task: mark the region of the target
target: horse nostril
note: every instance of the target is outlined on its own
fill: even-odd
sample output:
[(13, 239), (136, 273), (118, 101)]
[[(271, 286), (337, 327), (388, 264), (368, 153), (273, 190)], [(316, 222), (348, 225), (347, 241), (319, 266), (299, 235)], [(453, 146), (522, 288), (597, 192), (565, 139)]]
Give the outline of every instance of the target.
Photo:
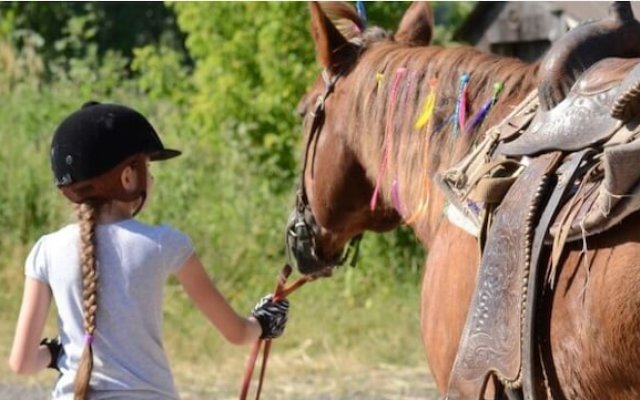
[(300, 273), (305, 274), (312, 274), (317, 272), (325, 268), (327, 266), (316, 258), (308, 256), (302, 256), (297, 259), (297, 266)]

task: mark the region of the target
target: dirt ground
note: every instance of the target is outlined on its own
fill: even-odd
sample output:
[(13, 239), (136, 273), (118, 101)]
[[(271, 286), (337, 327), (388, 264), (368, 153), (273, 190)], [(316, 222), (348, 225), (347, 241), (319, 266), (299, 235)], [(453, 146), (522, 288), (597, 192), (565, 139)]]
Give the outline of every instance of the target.
[[(355, 373), (344, 376), (337, 376), (330, 374), (328, 376), (312, 375), (297, 376), (293, 370), (287, 377), (279, 376), (268, 376), (263, 389), (262, 398), (266, 400), (407, 400), (437, 400), (438, 396), (427, 372), (421, 369), (405, 369), (392, 366), (381, 366), (372, 370)], [(182, 400), (236, 400), (238, 395), (238, 382), (233, 382), (228, 384), (218, 384), (210, 388), (179, 388)], [(36, 384), (29, 386), (12, 383), (0, 383), (0, 399), (7, 400), (38, 400), (47, 399), (50, 389), (42, 384)], [(255, 381), (252, 388), (256, 387)]]

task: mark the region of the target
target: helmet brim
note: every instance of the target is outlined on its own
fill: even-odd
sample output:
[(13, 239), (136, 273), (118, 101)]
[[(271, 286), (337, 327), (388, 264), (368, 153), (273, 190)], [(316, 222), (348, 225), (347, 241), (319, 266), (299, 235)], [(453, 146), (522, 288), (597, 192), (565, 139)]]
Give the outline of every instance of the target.
[(161, 161), (170, 159), (178, 156), (181, 155), (181, 151), (176, 150), (172, 149), (164, 149), (151, 153), (150, 156), (150, 160), (153, 161)]

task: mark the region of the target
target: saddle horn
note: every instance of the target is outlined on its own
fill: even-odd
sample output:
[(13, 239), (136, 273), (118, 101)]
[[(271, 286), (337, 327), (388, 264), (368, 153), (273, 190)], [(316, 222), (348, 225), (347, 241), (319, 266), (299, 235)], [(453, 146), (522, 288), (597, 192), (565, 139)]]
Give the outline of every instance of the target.
[(617, 20), (622, 23), (626, 22), (635, 21), (635, 19), (631, 5), (630, 1), (614, 1), (611, 5), (609, 9), (609, 16)]
[(572, 86), (583, 72), (597, 62), (605, 58), (612, 57), (628, 58), (640, 57), (640, 23), (635, 18), (629, 1), (624, 2), (616, 1), (610, 6), (608, 17), (581, 25), (572, 30), (554, 44), (541, 63), (540, 70), (539, 98), (542, 109), (547, 111), (553, 108), (563, 100), (569, 92)]

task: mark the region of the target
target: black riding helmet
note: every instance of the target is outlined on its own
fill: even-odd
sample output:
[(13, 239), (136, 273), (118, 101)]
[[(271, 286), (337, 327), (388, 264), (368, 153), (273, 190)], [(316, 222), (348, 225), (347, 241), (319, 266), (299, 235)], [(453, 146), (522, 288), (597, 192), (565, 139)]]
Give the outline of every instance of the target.
[[(148, 155), (151, 160), (164, 160), (181, 155), (179, 151), (165, 148), (155, 130), (145, 117), (131, 108), (116, 104), (99, 103), (91, 101), (83, 105), (81, 109), (71, 114), (59, 125), (54, 134), (51, 145), (51, 163), (55, 183), (72, 201), (79, 202), (90, 196), (69, 196), (69, 188), (76, 187), (79, 183), (88, 181), (98, 184), (93, 186), (100, 187), (101, 180), (109, 179), (108, 173), (132, 157), (138, 155)], [(101, 192), (100, 197), (110, 197)]]

